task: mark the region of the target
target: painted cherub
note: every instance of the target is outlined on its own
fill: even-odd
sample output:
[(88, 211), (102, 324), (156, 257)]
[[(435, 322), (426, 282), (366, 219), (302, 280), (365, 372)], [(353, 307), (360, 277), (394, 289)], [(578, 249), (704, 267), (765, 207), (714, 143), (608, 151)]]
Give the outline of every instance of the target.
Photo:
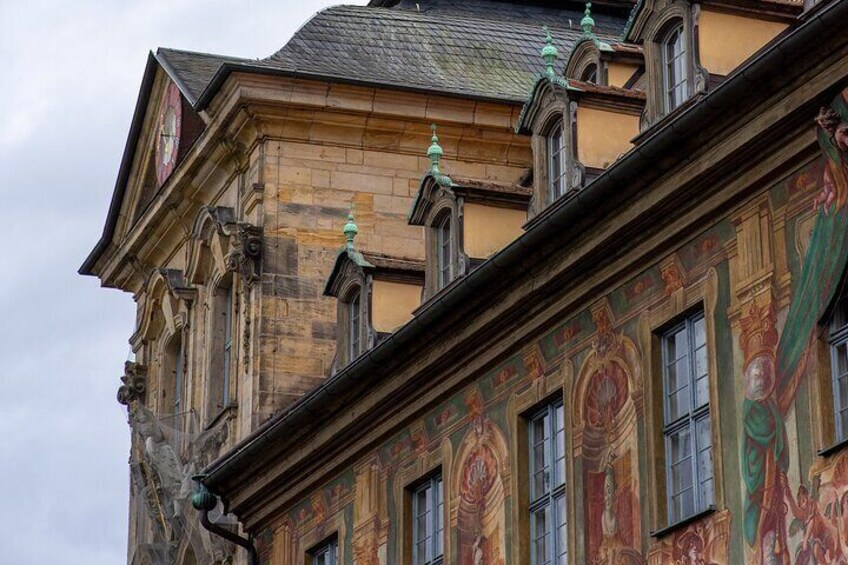
[(797, 494), (794, 500), (788, 482), (784, 475), (783, 484), (786, 498), (794, 519), (790, 529), (802, 528), (803, 533), (802, 538), (796, 554), (796, 563), (803, 565), (810, 563), (833, 563), (839, 554), (838, 541), (838, 534), (836, 526), (825, 518), (821, 511), (817, 500), (810, 496), (807, 487), (801, 483), (797, 490)]

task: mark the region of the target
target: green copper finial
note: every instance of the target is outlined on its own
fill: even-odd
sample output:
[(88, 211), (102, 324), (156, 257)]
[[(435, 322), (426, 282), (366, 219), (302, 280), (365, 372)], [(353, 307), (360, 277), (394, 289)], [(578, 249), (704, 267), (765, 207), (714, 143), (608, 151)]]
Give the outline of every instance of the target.
[(442, 186), (451, 186), (452, 182), (448, 176), (442, 174), (440, 168), (440, 160), (444, 153), (442, 147), (440, 146), (438, 137), (436, 133), (436, 124), (431, 124), (432, 135), (431, 140), (431, 144), (428, 150), (427, 154), (431, 162), (431, 168), (430, 173), (435, 179), (438, 184)]
[(558, 50), (553, 44), (553, 40), (549, 28), (545, 25), (543, 28), (546, 34), (546, 43), (541, 52), (542, 57), (546, 64), (546, 75), (550, 78), (555, 76), (554, 66), (558, 55)]
[(437, 178), (440, 173), (440, 168), (439, 168), (441, 157), (443, 156), (444, 152), (441, 146), (440, 146), (438, 137), (436, 133), (436, 124), (431, 124), (432, 137), (431, 138), (431, 145), (428, 150), (427, 154), (431, 162), (431, 171)]
[(352, 203), (347, 219), (347, 222), (343, 228), (343, 232), (346, 238), (346, 248), (351, 251), (354, 249), (354, 240), (359, 231), (354, 221), (353, 209), (354, 207)]
[(591, 14), (591, 7), (592, 3), (590, 1), (586, 3), (585, 14), (581, 22), (581, 26), (583, 30), (585, 36), (593, 36), (594, 32), (595, 22)]

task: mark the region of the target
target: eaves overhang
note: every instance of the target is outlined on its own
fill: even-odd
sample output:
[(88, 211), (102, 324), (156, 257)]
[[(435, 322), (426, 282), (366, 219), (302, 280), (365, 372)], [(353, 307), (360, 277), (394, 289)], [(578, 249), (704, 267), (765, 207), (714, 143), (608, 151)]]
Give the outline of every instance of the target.
[(343, 77), (327, 73), (318, 73), (267, 64), (255, 64), (226, 62), (222, 64), (196, 101), (195, 108), (198, 112), (207, 108), (228, 78), (234, 73), (239, 73), (281, 77), (372, 88), (385, 89), (429, 95), (435, 95), (484, 102), (519, 105), (524, 101), (519, 98), (510, 96), (487, 96), (465, 92), (459, 84), (455, 90), (435, 89), (431, 87), (411, 85), (406, 83), (399, 82), (364, 80)]

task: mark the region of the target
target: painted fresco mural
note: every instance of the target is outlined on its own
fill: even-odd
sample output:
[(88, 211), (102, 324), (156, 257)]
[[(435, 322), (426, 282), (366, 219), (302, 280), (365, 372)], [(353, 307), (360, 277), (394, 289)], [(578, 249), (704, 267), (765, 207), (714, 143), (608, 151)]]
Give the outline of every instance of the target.
[[(280, 564), (301, 563), (305, 550), (337, 531), (341, 562), (380, 565), (402, 563), (406, 541), (397, 525), (402, 520), (404, 489), (423, 473), (440, 466), (445, 483), (446, 526), (450, 551), (445, 563), (461, 565), (502, 565), (528, 562), (516, 540), (524, 514), (521, 479), (526, 458), (517, 454), (520, 416), (559, 389), (564, 390), (571, 457), (568, 474), (572, 562), (601, 565), (761, 563), (772, 564), (848, 563), (848, 452), (819, 458), (812, 431), (818, 426), (815, 387), (817, 329), (843, 278), (848, 250), (848, 91), (815, 119), (821, 154), (605, 297), (572, 316), (398, 433), (352, 470), (335, 479), (290, 510), (269, 541)], [(691, 299), (691, 289), (698, 289), (706, 306), (712, 356), (713, 435), (717, 510), (656, 540), (649, 532), (657, 526), (655, 484), (650, 474), (648, 412), (651, 330), (646, 321), (648, 314)]]

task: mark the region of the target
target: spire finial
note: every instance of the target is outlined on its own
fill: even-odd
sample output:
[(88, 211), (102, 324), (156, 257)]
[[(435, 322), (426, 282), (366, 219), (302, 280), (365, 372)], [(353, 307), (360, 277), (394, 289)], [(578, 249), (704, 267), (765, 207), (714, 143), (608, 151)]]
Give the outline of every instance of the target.
[(354, 214), (353, 216), (354, 206), (352, 202), (351, 204), (347, 219), (347, 223), (343, 226), (343, 232), (346, 238), (346, 247), (348, 251), (354, 251), (354, 240), (359, 231), (354, 221)]
[(544, 26), (543, 28), (546, 34), (545, 45), (541, 51), (541, 55), (546, 64), (546, 75), (551, 78), (555, 76), (554, 65), (557, 58), (558, 52), (557, 48), (554, 46), (552, 37), (548, 26)]
[(581, 22), (581, 26), (583, 30), (585, 36), (593, 36), (594, 32), (595, 22), (591, 14), (591, 6), (593, 2), (589, 1), (586, 3), (585, 14)]
[(436, 124), (431, 124), (430, 128), (432, 132), (431, 144), (428, 150), (427, 154), (431, 162), (431, 171), (437, 178), (440, 174), (440, 161), (443, 154), (443, 150), (439, 143), (439, 140), (436, 132), (437, 128)]

